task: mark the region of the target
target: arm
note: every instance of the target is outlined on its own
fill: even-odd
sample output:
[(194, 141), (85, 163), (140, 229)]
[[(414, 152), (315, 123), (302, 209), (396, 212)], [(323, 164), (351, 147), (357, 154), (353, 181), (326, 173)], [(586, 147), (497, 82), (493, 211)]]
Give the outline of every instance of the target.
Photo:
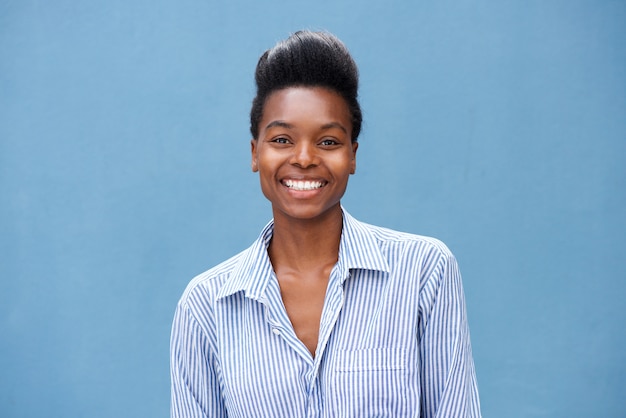
[(223, 405), (218, 379), (214, 367), (214, 357), (207, 335), (184, 305), (178, 304), (173, 323), (170, 347), (171, 365), (171, 418), (193, 418), (226, 417), (226, 411)]
[(476, 418), (481, 416), (477, 385), (466, 313), (465, 301), (460, 274), (456, 260), (451, 254), (444, 254), (431, 275), (427, 277), (423, 295), (420, 299), (420, 309), (423, 323), (421, 327), (420, 353), (422, 361), (420, 375), (422, 383), (422, 416), (426, 418)]

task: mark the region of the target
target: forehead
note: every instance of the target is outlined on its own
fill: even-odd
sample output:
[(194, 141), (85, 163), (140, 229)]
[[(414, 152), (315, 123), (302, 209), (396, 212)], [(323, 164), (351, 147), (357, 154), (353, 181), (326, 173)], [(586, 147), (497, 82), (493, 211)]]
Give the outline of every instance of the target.
[(261, 129), (273, 122), (278, 120), (292, 123), (299, 122), (305, 122), (326, 124), (330, 122), (337, 122), (346, 126), (346, 130), (351, 127), (351, 120), (349, 108), (344, 98), (332, 90), (321, 87), (290, 87), (273, 92), (266, 100), (261, 121)]

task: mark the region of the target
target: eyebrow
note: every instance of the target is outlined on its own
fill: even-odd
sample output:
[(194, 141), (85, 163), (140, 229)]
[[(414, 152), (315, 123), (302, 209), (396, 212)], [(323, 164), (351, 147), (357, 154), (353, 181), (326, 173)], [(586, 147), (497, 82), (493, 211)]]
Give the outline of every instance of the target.
[(341, 130), (345, 133), (347, 134), (348, 133), (346, 128), (344, 126), (337, 122), (332, 122), (321, 126), (322, 130), (326, 130), (334, 128), (337, 128)]
[[(293, 130), (294, 126), (286, 122), (279, 120), (270, 122), (265, 129), (269, 129), (275, 127), (280, 127)], [(321, 130), (326, 130), (336, 128), (341, 130), (347, 134), (347, 130), (344, 126), (337, 122), (330, 122), (332, 123), (325, 124), (321, 126)]]
[(269, 129), (275, 127), (281, 127), (289, 129), (293, 129), (293, 125), (290, 124), (283, 121), (277, 120), (278, 121), (273, 121), (268, 124), (265, 129)]

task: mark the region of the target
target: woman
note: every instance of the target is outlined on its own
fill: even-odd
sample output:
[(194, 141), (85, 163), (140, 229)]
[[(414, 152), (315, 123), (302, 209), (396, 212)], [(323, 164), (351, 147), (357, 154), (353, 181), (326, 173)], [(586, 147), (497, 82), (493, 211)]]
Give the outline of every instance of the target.
[(344, 44), (328, 33), (298, 32), (261, 55), (256, 71), (257, 95), (251, 108), (252, 170), (259, 173), (262, 191), (272, 205), (273, 218), (250, 248), (193, 279), (178, 304), (173, 326), (171, 343), (172, 417), (479, 417), (480, 410), (460, 275), (453, 254), (438, 240), (363, 224), (350, 216), (340, 205), (350, 175), (355, 173), (361, 112), (357, 98), (358, 70)]

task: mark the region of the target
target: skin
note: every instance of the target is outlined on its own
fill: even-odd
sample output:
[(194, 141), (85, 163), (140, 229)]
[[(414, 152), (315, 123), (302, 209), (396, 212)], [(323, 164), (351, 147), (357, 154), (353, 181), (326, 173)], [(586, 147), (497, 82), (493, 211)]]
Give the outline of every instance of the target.
[[(268, 252), (281, 289), (283, 302), (296, 334), (314, 357), (317, 346), (321, 314), (330, 272), (337, 261), (342, 227), (340, 200), (345, 192), (349, 176), (355, 172), (357, 143), (351, 141), (352, 124), (349, 109), (344, 99), (331, 90), (317, 87), (290, 87), (275, 92), (267, 98), (263, 111), (258, 138), (251, 140), (252, 170), (258, 172), (263, 193), (272, 205), (274, 221), (274, 233)], [(287, 186), (290, 182), (300, 186), (303, 180), (317, 186), (309, 191)]]

